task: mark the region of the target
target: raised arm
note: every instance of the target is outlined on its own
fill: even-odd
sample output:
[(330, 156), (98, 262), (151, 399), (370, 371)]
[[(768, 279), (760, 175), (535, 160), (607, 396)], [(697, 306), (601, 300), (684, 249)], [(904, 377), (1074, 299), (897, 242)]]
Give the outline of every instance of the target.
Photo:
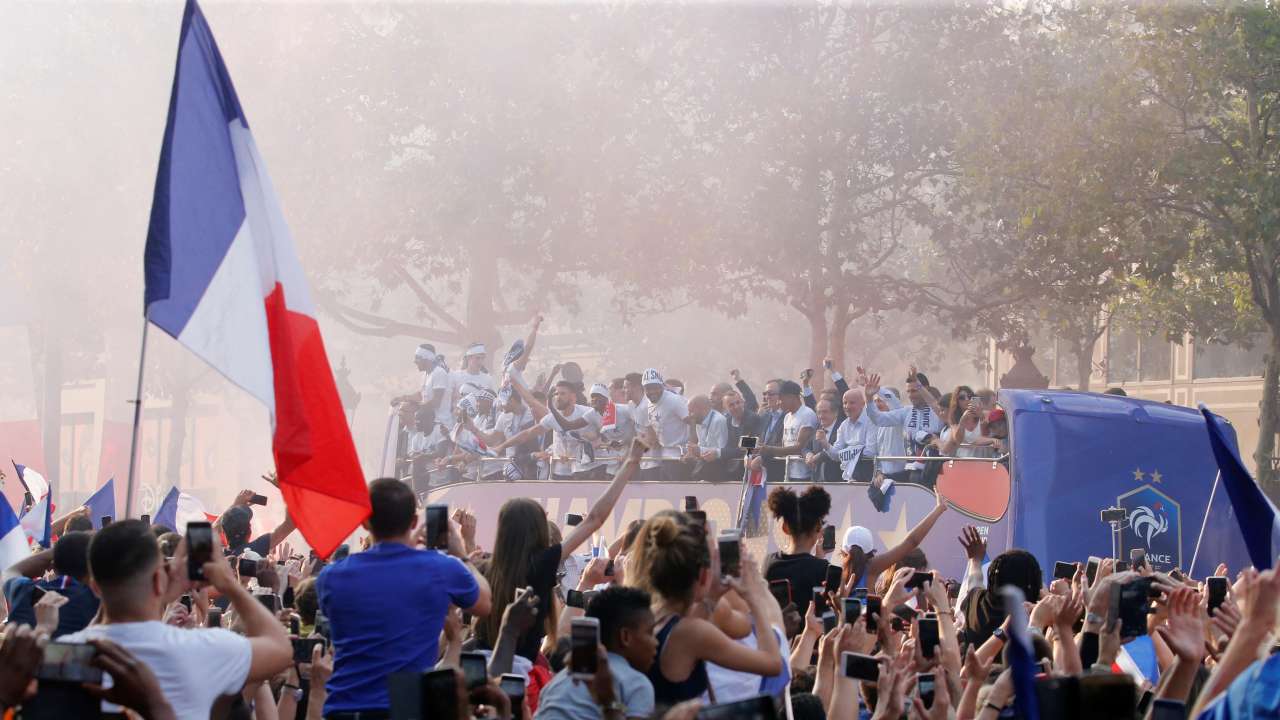
[(877, 373), (869, 376), (864, 390), (866, 401), (865, 409), (869, 420), (874, 424), (881, 427), (899, 427), (903, 425), (902, 413), (894, 411), (882, 412), (876, 406), (875, 400), (880, 388), (880, 377)]
[(525, 349), (523, 354), (519, 360), (514, 364), (517, 369), (524, 370), (533, 352), (540, 326), (543, 321), (543, 316), (539, 314), (535, 318), (531, 326), (529, 333), (525, 339)]
[(638, 473), (640, 458), (649, 448), (638, 439), (633, 439), (626, 461), (599, 499), (592, 507), (582, 522), (572, 528), (561, 543), (561, 556), (562, 560), (594, 535), (612, 512), (626, 484)]
[(903, 541), (881, 554), (877, 554), (870, 559), (867, 565), (866, 576), (872, 578), (876, 577), (887, 568), (892, 566), (920, 545), (939, 519), (948, 509), (946, 501), (941, 494), (936, 494), (936, 504), (933, 510), (914, 527)]
[(547, 414), (547, 405), (537, 399), (525, 384), (522, 374), (517, 370), (508, 374), (512, 386), (525, 404), (529, 407), (535, 421), (540, 421), (543, 416)]
[(734, 382), (736, 388), (743, 396), (745, 411), (753, 413), (759, 411), (759, 404), (756, 396), (747, 383), (742, 379), (738, 370), (734, 369), (729, 372)]

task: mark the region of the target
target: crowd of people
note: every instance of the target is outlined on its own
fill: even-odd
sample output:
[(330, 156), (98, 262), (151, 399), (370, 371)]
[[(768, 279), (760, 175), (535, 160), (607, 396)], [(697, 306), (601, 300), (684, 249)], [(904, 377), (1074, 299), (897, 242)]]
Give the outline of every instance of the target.
[[(828, 358), (821, 377), (831, 377), (831, 388), (814, 388), (814, 370), (806, 369), (796, 381), (778, 378), (765, 381), (760, 397), (736, 369), (705, 393), (687, 397), (684, 383), (653, 368), (588, 385), (576, 363), (556, 365), (531, 384), (523, 376), (537, 340), (540, 317), (525, 338), (516, 341), (506, 354), (497, 380), (487, 368), (488, 350), (478, 342), (465, 349), (460, 370), (449, 372), (447, 360), (429, 343), (417, 347), (414, 361), (423, 374), (422, 389), (395, 398), (400, 428), (397, 474), (420, 490), (464, 479), (558, 479), (603, 480), (616, 474), (631, 440), (639, 437), (648, 448), (642, 463), (642, 479), (719, 482), (742, 480), (745, 472), (761, 471), (774, 480), (829, 482), (874, 482), (877, 492), (903, 479), (931, 486), (937, 468), (927, 457), (998, 457), (1003, 453), (1009, 427), (994, 391), (962, 385), (944, 393), (913, 367), (900, 391), (859, 367), (852, 385)], [(758, 438), (759, 446), (749, 459), (740, 442), (743, 436)]]
[[(594, 540), (627, 484), (639, 477), (649, 448), (635, 438), (604, 492), (582, 520), (562, 528), (533, 499), (513, 498), (504, 503), (490, 548), (478, 546), (474, 518), (463, 509), (421, 505), (411, 486), (396, 478), (377, 479), (369, 485), (372, 511), (359, 549), (342, 548), (328, 561), (291, 552), (284, 527), (250, 539), (246, 492), (213, 526), (221, 550), (193, 570), (191, 534), (127, 519), (92, 531), (82, 510), (63, 520), (58, 541), (4, 571), (6, 626), (0, 649), (0, 706), (12, 717), (256, 718), (260, 720), (479, 717), (563, 720), (593, 718), (1027, 718), (1031, 702), (1043, 717), (1133, 718), (1277, 716), (1280, 655), (1274, 655), (1280, 573), (1221, 567), (1211, 579), (1157, 572), (1141, 560), (1126, 568), (1111, 558), (1065, 558), (1047, 578), (1035, 556), (1016, 549), (999, 554), (984, 571), (985, 543), (977, 528), (967, 527), (958, 540), (970, 561), (964, 579), (935, 573), (919, 546), (948, 508), (943, 500), (898, 545), (878, 551), (866, 527), (830, 527), (831, 498), (821, 484), (788, 484), (771, 490), (767, 508), (787, 540), (777, 553), (754, 558), (734, 529), (716, 529), (696, 507), (636, 520), (606, 548)], [(1153, 650), (1153, 672), (1135, 677), (1120, 661), (1141, 642)], [(1036, 676), (1031, 694), (1016, 690), (1020, 666)], [(585, 563), (575, 578), (565, 571), (571, 558)]]
[[(254, 492), (246, 490), (208, 527), (213, 551), (205, 553), (195, 524), (179, 529), (124, 519), (95, 530), (84, 507), (53, 522), (55, 543), (4, 570), (5, 631), (0, 647), (0, 706), (8, 717), (254, 718), (264, 720), (493, 717), (527, 720), (744, 718), (770, 719), (1074, 717), (1100, 718), (1251, 717), (1280, 714), (1280, 658), (1274, 654), (1280, 574), (1221, 565), (1213, 578), (1158, 572), (1142, 559), (1056, 558), (1051, 578), (1029, 552), (1014, 548), (989, 559), (981, 529), (967, 526), (957, 540), (968, 560), (964, 578), (944, 577), (921, 548), (949, 507), (940, 494), (935, 507), (893, 547), (880, 547), (865, 526), (838, 527), (825, 483), (858, 481), (883, 494), (894, 480), (930, 484), (930, 456), (1004, 456), (1007, 422), (992, 393), (961, 386), (944, 395), (912, 367), (901, 393), (859, 368), (851, 384), (831, 366), (832, 390), (811, 387), (812, 373), (765, 383), (760, 401), (740, 376), (687, 399), (683, 385), (651, 369), (587, 388), (579, 372), (561, 367), (530, 386), (522, 376), (537, 337), (537, 325), (504, 357), (500, 384), (487, 372), (484, 347), (468, 348), (462, 370), (452, 374), (430, 345), (416, 351), (424, 387), (395, 401), (406, 424), (407, 472), (368, 484), (371, 512), (356, 540), (325, 559), (292, 551), (292, 519), (252, 537)], [(758, 471), (776, 480), (765, 505), (783, 540), (777, 553), (755, 557), (736, 528), (719, 528), (694, 504), (635, 520), (607, 544), (600, 534), (628, 484), (640, 480), (732, 481)], [(601, 493), (585, 515), (557, 521), (534, 499), (510, 496), (500, 508), (493, 537), (477, 538), (476, 520), (466, 509), (424, 504), (421, 483), (436, 484), (471, 463), (497, 479), (587, 478), (601, 481)], [(1150, 668), (1132, 661), (1147, 652)]]

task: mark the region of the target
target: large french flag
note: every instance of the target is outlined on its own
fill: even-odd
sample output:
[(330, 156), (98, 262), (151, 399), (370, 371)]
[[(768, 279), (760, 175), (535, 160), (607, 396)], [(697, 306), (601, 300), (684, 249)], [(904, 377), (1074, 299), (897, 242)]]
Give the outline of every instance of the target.
[(1228, 439), (1229, 434), (1220, 425), (1223, 421), (1201, 403), (1200, 410), (1205, 419), (1211, 447), (1220, 472), (1220, 481), (1228, 496), (1252, 564), (1257, 570), (1267, 570), (1274, 566), (1277, 555), (1280, 551), (1280, 513), (1270, 499), (1266, 496), (1241, 462)]
[(145, 251), (147, 318), (269, 408), (273, 427), (273, 448), (281, 493), (300, 532), (317, 553), (327, 557), (370, 513), (369, 497), (323, 344), (311, 295), (273, 188), (209, 26), (195, 0), (188, 0), (184, 10), (175, 72)]

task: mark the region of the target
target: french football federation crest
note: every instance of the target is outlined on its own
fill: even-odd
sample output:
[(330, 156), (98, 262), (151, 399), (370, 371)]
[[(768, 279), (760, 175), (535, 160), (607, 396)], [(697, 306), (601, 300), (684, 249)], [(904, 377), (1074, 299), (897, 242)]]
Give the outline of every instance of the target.
[(1145, 550), (1150, 564), (1154, 569), (1164, 571), (1180, 567), (1182, 558), (1181, 525), (1181, 513), (1180, 504), (1150, 484), (1146, 485), (1117, 497), (1117, 505), (1127, 512), (1127, 524), (1121, 535), (1121, 559), (1127, 558), (1130, 550), (1137, 548)]

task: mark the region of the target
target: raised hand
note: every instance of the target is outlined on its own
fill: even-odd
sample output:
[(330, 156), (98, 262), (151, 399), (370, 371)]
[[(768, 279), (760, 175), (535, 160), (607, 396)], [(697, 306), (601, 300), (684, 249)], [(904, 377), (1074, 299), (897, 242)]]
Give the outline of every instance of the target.
[(961, 535), (958, 539), (965, 551), (966, 557), (970, 560), (981, 560), (986, 555), (986, 542), (981, 536), (976, 526), (969, 525), (963, 528)]
[(60, 608), (68, 602), (69, 598), (54, 591), (47, 591), (44, 595), (33, 607), (37, 621), (36, 627), (37, 631), (44, 632), (50, 635), (56, 630), (59, 620)]
[(23, 700), (33, 695), (35, 689), (32, 682), (35, 670), (42, 663), (44, 646), (47, 641), (47, 636), (25, 625), (14, 625), (9, 628), (0, 647), (0, 707), (11, 708), (22, 704)]
[(864, 391), (867, 399), (870, 400), (874, 399), (880, 388), (880, 375), (873, 373), (867, 377), (864, 387)]
[(1183, 587), (1170, 592), (1168, 604), (1168, 617), (1165, 624), (1156, 629), (1171, 651), (1181, 659), (1193, 665), (1198, 665), (1203, 659), (1206, 653), (1204, 644), (1205, 628), (1205, 621), (1196, 591)]

